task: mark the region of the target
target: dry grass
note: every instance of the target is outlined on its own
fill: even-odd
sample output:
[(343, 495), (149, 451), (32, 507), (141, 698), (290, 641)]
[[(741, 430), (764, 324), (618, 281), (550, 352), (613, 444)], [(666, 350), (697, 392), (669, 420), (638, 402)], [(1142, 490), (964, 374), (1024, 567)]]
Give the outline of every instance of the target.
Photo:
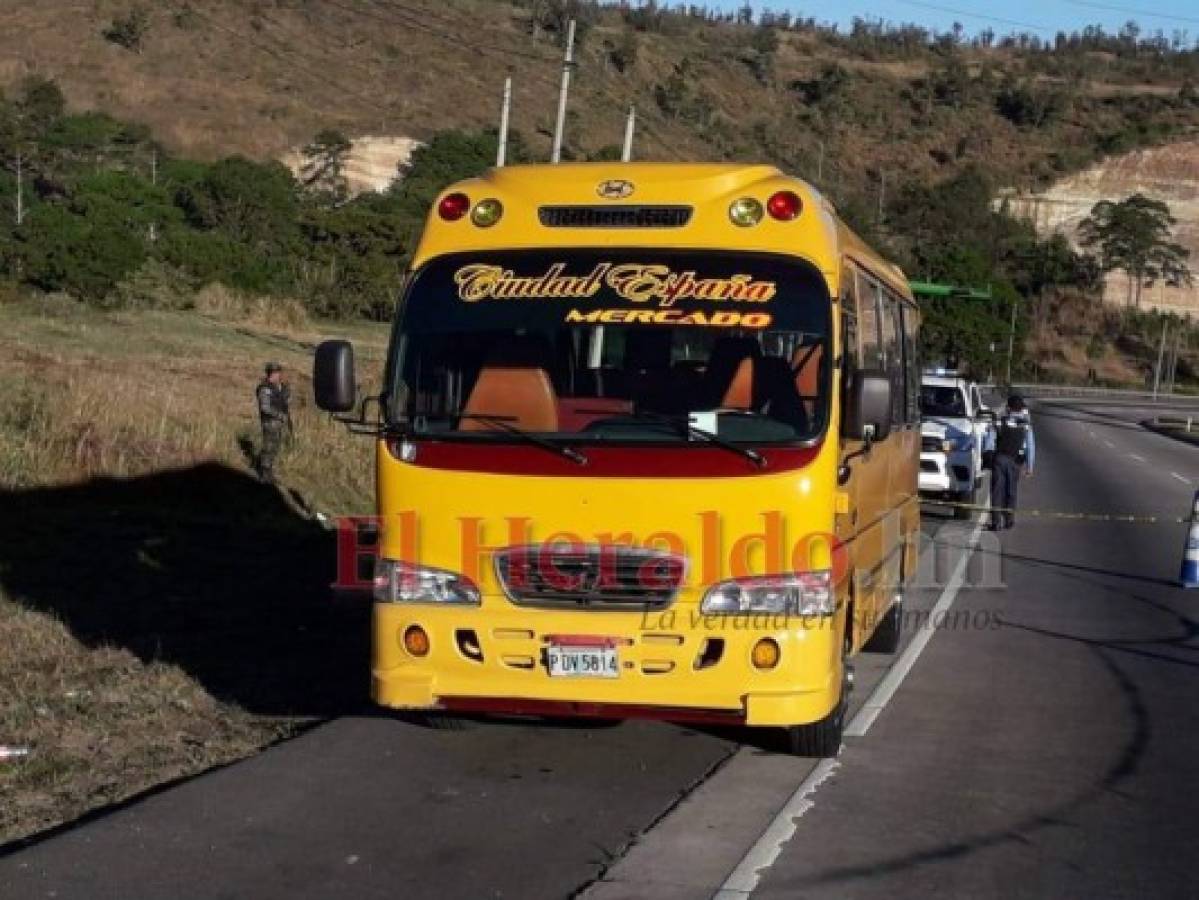
[[(0, 411), (0, 484), (12, 487), (70, 482), (100, 475), (131, 476), (209, 461), (246, 467), (245, 448), (259, 439), (252, 393), (266, 359), (282, 362), (293, 385), (293, 414), (299, 439), (290, 446), (282, 464), (290, 479), (308, 489), (305, 498), (328, 512), (361, 512), (370, 509), (370, 442), (353, 436), (312, 406), (309, 375), (311, 351), (327, 326), (308, 321), (298, 303), (245, 297), (217, 288), (206, 288), (196, 296), (197, 313), (96, 313), (61, 295), (0, 307), (0, 381), (9, 400)], [(379, 370), (387, 330), (382, 326), (332, 327), (355, 336), (367, 379)]]
[[(488, 0), (328, 3), (191, 0), (188, 4), (152, 5), (151, 25), (141, 53), (129, 53), (102, 39), (102, 30), (130, 5), (122, 0), (94, 0), (63, 15), (59, 5), (26, 1), (0, 5), (0, 31), (10, 52), (0, 55), (0, 86), (12, 86), (32, 72), (59, 80), (73, 108), (98, 109), (145, 124), (174, 152), (209, 159), (236, 153), (276, 158), (308, 141), (322, 128), (337, 127), (352, 136), (381, 135), (424, 139), (444, 128), (494, 127), (505, 73), (514, 74), (513, 124), (540, 157), (548, 154), (562, 54), (553, 34), (530, 35), (529, 8)], [(637, 157), (651, 159), (761, 158), (771, 152), (811, 164), (820, 139), (828, 144), (825, 173), (843, 168), (845, 179), (879, 166), (923, 178), (945, 173), (929, 154), (964, 146), (957, 164), (976, 162), (1020, 172), (1086, 135), (1070, 125), (1047, 145), (1042, 134), (1025, 134), (988, 111), (944, 109), (930, 126), (915, 127), (901, 90), (926, 73), (928, 62), (865, 61), (808, 34), (784, 33), (769, 77), (759, 82), (744, 61), (749, 31), (672, 19), (663, 33), (639, 33), (637, 61), (625, 73), (617, 72), (608, 52), (625, 38), (619, 14), (613, 8), (587, 33), (579, 49), (568, 124), (568, 149), (585, 154), (620, 142), (627, 106), (638, 106)], [(843, 108), (827, 128), (799, 122), (793, 81), (810, 79), (832, 61), (850, 67), (866, 84), (844, 97)], [(696, 119), (661, 112), (654, 93), (686, 61), (691, 92), (711, 107), (711, 115)], [(984, 60), (1004, 70), (1020, 72), (1023, 63), (1011, 54), (994, 50), (967, 59), (976, 70)], [(1121, 125), (1119, 112), (1090, 130), (1112, 131)], [(1129, 92), (1092, 82), (1086, 90)], [(1178, 85), (1146, 87), (1168, 93)]]
[[(333, 556), (331, 536), (307, 517), (309, 508), (336, 514), (371, 510), (370, 439), (353, 437), (310, 405), (310, 351), (326, 326), (296, 317), (285, 304), (247, 302), (208, 291), (197, 312), (96, 313), (58, 296), (0, 306), (0, 519), (0, 744), (30, 747), (27, 759), (0, 763), (0, 841), (18, 838), (165, 781), (241, 757), (358, 697), (365, 663), (365, 623), (357, 609), (335, 607), (326, 592)], [(249, 475), (247, 455), (258, 438), (252, 391), (265, 359), (279, 359), (289, 369), (294, 387), (297, 438), (280, 462), (283, 492), (259, 486)], [(368, 370), (379, 369), (386, 329), (354, 325), (349, 331)]]
[(161, 782), (245, 756), (293, 729), (292, 721), (271, 721), (215, 701), (198, 683), (178, 667), (164, 663), (143, 663), (127, 650), (111, 647), (84, 648), (64, 624), (49, 615), (25, 609), (21, 604), (0, 598), (0, 637), (6, 650), (0, 657), (0, 741), (31, 748), (27, 761), (0, 765), (0, 842), (74, 818), (90, 809), (116, 801)]
[(194, 308), (201, 313), (209, 316), (240, 321), (270, 328), (281, 328), (293, 332), (310, 325), (306, 309), (301, 300), (240, 293), (218, 282), (206, 286), (197, 292), (194, 301)]

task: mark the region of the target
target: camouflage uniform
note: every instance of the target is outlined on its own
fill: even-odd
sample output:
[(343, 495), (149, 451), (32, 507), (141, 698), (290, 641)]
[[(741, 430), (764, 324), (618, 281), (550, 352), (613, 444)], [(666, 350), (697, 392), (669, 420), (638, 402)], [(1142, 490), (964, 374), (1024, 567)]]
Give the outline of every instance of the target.
[(263, 380), (256, 388), (256, 401), (262, 428), (262, 443), (258, 461), (258, 470), (260, 478), (265, 482), (274, 483), (275, 479), (274, 467), (290, 423), (290, 413), (289, 409), (290, 391), (288, 385), (274, 384), (268, 379)]

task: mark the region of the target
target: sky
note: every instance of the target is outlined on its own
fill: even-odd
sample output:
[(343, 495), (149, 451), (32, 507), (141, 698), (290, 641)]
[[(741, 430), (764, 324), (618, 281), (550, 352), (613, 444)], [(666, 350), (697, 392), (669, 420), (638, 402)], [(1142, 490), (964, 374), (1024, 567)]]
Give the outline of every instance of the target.
[(1077, 31), (1089, 24), (1102, 24), (1105, 31), (1115, 33), (1129, 18), (1138, 22), (1144, 35), (1160, 28), (1169, 38), (1176, 28), (1187, 32), (1189, 46), (1193, 46), (1199, 35), (1199, 3), (1194, 0), (1143, 0), (1099, 0), (960, 0), (841, 0), (836, 11), (794, 2), (766, 3), (764, 7), (777, 10), (788, 9), (805, 17), (814, 16), (819, 20), (836, 21), (847, 27), (855, 16), (872, 19), (881, 18), (894, 23), (910, 22), (948, 32), (957, 20), (971, 35), (990, 26), (998, 35), (1014, 31), (1026, 31), (1050, 38), (1058, 31)]

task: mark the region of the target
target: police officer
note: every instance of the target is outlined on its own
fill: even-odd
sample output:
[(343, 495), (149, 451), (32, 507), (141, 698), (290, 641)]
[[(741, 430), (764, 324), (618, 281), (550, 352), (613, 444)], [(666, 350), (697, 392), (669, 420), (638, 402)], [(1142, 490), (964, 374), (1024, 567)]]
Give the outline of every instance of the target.
[(267, 483), (275, 483), (274, 466), (284, 440), (285, 432), (291, 428), (291, 420), (289, 408), (290, 387), (284, 383), (282, 366), (276, 362), (268, 362), (265, 367), (265, 376), (256, 389), (256, 402), (262, 429), (262, 443), (258, 461), (258, 473), (261, 480)]
[(1014, 526), (1014, 512), (1017, 502), (1017, 490), (1022, 467), (1030, 478), (1033, 474), (1035, 459), (1035, 439), (1029, 415), (1023, 400), (1019, 395), (1013, 394), (1008, 398), (1006, 410), (996, 425), (992, 471), (991, 499), (992, 511), (991, 530), (1009, 529)]

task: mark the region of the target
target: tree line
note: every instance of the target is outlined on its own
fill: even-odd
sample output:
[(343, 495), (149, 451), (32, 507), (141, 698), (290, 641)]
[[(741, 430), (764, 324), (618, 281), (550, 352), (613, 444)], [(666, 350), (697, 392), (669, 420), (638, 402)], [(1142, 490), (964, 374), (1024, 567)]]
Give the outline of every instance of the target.
[[(350, 198), (340, 169), (351, 142), (337, 131), (322, 131), (306, 148), (299, 178), (280, 163), (235, 156), (209, 163), (171, 156), (144, 127), (94, 112), (68, 113), (62, 93), (51, 80), (28, 78), (12, 98), (0, 101), (0, 278), (47, 292), (61, 291), (98, 306), (180, 304), (201, 285), (215, 281), (248, 293), (299, 298), (314, 316), (386, 318), (430, 202), (447, 182), (480, 172), (495, 161), (495, 134), (445, 132), (418, 150), (391, 189)], [(509, 158), (521, 159), (524, 148), (518, 137)]]
[[(278, 163), (235, 156), (209, 163), (172, 157), (143, 128), (99, 113), (70, 113), (54, 82), (31, 77), (12, 98), (0, 102), (0, 278), (48, 292), (61, 291), (95, 306), (186, 306), (197, 288), (214, 281), (251, 294), (296, 297), (314, 316), (387, 319), (430, 204), (445, 184), (484, 172), (495, 160), (496, 136), (491, 132), (442, 131), (417, 151), (388, 190), (349, 197), (342, 169), (352, 144), (340, 131), (322, 130), (307, 146), (297, 175)], [(1013, 305), (1019, 305), (1018, 331), (1027, 331), (1035, 306), (1056, 290), (1097, 291), (1105, 270), (1124, 269), (1138, 285), (1159, 277), (1176, 282), (1189, 278), (1185, 251), (1171, 240), (1169, 210), (1143, 197), (1098, 206), (1081, 234), (1094, 254), (1076, 251), (1061, 235), (1042, 240), (1030, 225), (993, 204), (997, 186), (983, 169), (972, 166), (937, 184), (906, 180), (893, 190), (884, 220), (855, 194), (837, 200), (842, 217), (913, 276), (992, 290), (988, 302), (948, 298), (925, 301), (924, 344), (928, 359), (957, 359), (984, 372), (993, 362), (996, 343), (1005, 343)], [(508, 153), (512, 162), (527, 160), (529, 153), (517, 134)]]

